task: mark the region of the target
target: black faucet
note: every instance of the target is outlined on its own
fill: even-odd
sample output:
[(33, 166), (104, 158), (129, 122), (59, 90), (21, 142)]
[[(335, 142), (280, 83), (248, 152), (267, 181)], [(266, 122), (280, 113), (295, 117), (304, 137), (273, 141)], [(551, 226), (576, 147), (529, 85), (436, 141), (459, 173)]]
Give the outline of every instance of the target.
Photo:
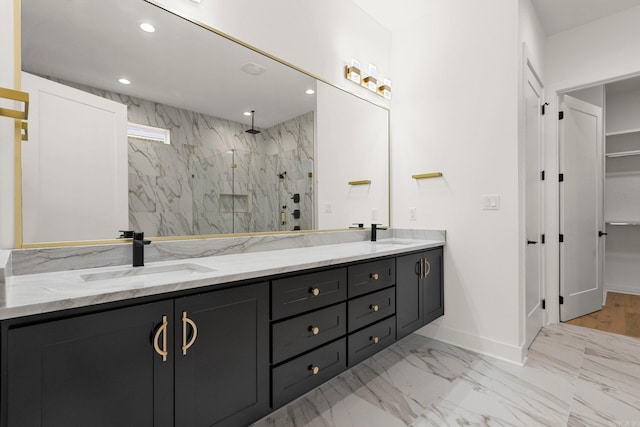
[(373, 242), (377, 241), (377, 230), (385, 230), (388, 228), (384, 227), (377, 227), (382, 224), (371, 224), (371, 241)]
[(144, 266), (144, 246), (149, 244), (152, 242), (149, 240), (144, 240), (144, 232), (133, 232), (133, 267), (137, 267)]

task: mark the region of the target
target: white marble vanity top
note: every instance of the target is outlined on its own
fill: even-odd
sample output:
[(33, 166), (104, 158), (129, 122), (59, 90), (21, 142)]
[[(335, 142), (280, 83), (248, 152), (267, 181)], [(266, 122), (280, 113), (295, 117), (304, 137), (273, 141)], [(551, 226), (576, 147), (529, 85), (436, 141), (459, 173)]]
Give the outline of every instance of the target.
[(206, 257), (147, 263), (141, 270), (126, 266), (119, 266), (12, 276), (6, 277), (6, 284), (0, 286), (0, 320), (122, 300), (250, 279), (258, 279), (267, 276), (390, 255), (445, 245), (443, 240), (381, 239), (377, 242), (364, 241), (308, 247)]

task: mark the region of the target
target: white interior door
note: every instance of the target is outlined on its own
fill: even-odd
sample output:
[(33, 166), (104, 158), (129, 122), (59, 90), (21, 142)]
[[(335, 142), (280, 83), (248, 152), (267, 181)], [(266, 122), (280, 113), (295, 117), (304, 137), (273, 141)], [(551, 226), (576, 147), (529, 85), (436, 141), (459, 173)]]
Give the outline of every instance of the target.
[(543, 265), (542, 246), (541, 237), (543, 233), (542, 224), (542, 182), (541, 178), (542, 164), (542, 119), (541, 115), (542, 93), (542, 86), (530, 64), (527, 64), (524, 83), (525, 121), (526, 146), (525, 151), (525, 229), (527, 242), (525, 257), (525, 270), (526, 274), (525, 291), (526, 326), (526, 348), (530, 345), (543, 325), (543, 314), (542, 301), (543, 297), (542, 274)]
[(128, 229), (127, 109), (125, 105), (36, 76), (26, 73), (22, 73), (22, 88), (30, 94), (29, 140), (23, 144), (23, 243), (106, 239), (117, 238), (119, 229)]
[(603, 121), (601, 108), (564, 94), (561, 106), (564, 118), (559, 121), (560, 141), (560, 166), (565, 179), (560, 184), (560, 226), (564, 241), (560, 246), (560, 294), (563, 302), (560, 306), (560, 320), (565, 321), (601, 309), (603, 302), (603, 260), (602, 239), (598, 233), (603, 227)]

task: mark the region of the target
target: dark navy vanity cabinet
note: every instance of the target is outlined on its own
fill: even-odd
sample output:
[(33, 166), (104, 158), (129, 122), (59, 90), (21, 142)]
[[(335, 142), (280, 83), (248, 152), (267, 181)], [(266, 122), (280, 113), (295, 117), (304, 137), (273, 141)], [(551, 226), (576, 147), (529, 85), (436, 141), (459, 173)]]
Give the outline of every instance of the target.
[(0, 322), (0, 427), (70, 426), (240, 426), (249, 424), (369, 357), (404, 336), (443, 314), (442, 247), (422, 251), (264, 278), (262, 282), (247, 281), (7, 320)]

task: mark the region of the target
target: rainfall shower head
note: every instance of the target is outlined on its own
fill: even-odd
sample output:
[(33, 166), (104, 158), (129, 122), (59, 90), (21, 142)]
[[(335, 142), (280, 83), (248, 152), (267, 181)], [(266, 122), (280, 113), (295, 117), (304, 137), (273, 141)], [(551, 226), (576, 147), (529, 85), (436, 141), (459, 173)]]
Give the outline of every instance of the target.
[(254, 122), (255, 110), (251, 110), (252, 123), (251, 124), (251, 129), (245, 131), (245, 132), (253, 135), (261, 133), (260, 132), (260, 131), (254, 128)]

